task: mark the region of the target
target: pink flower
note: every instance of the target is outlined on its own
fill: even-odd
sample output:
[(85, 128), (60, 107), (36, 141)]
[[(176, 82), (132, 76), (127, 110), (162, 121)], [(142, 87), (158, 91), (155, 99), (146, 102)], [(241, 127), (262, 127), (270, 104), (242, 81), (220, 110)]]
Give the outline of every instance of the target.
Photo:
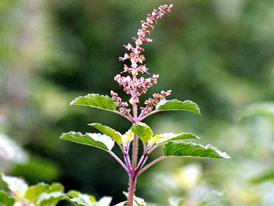
[[(153, 40), (145, 36), (150, 35), (151, 31), (154, 27), (153, 24), (157, 23), (156, 19), (162, 18), (163, 15), (173, 7), (172, 3), (170, 6), (166, 5), (159, 6), (157, 11), (155, 8), (152, 13), (147, 15), (146, 21), (142, 20), (141, 23), (141, 29), (138, 29), (137, 33), (137, 37), (132, 37), (132, 39), (135, 43), (135, 47), (129, 43), (123, 46), (130, 52), (124, 54), (124, 56), (119, 58), (120, 61), (130, 60), (131, 64), (130, 66), (124, 64), (124, 70), (120, 73), (129, 73), (132, 77), (128, 75), (126, 76), (122, 76), (118, 73), (115, 77), (114, 80), (118, 82), (119, 86), (124, 88), (123, 90), (128, 94), (132, 95), (131, 96), (129, 103), (133, 105), (139, 104), (139, 96), (146, 93), (149, 88), (156, 84), (159, 77), (159, 74), (153, 74), (151, 78), (146, 78), (142, 77), (138, 78), (139, 73), (148, 73), (148, 68), (143, 63), (145, 60), (145, 56), (141, 54), (145, 50), (140, 46), (146, 42), (152, 42)], [(160, 99), (163, 99), (171, 93), (171, 89), (166, 92), (162, 90), (160, 94), (154, 94), (153, 97), (145, 101), (145, 105), (147, 105), (145, 108), (141, 107), (142, 114), (146, 114), (152, 111), (154, 106), (158, 103)], [(118, 107), (120, 107), (119, 110), (121, 113), (129, 115), (130, 110), (126, 108), (129, 106), (126, 102), (123, 102), (116, 92), (111, 91), (112, 98)]]

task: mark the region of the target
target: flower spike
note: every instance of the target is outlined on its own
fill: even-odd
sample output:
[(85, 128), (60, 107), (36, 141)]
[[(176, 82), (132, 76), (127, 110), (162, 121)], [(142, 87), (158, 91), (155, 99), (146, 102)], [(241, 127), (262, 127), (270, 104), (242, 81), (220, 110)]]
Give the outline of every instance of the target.
[[(146, 79), (143, 77), (137, 78), (139, 73), (144, 74), (144, 73), (149, 74), (148, 72), (149, 68), (143, 63), (145, 60), (145, 56), (141, 54), (145, 50), (140, 46), (146, 42), (152, 42), (153, 40), (145, 36), (150, 35), (151, 31), (154, 27), (153, 24), (157, 23), (156, 20), (161, 18), (167, 11), (169, 12), (173, 5), (163, 5), (158, 7), (158, 10), (154, 9), (152, 13), (147, 15), (146, 21), (142, 20), (141, 23), (141, 29), (138, 29), (137, 33), (137, 37), (132, 38), (135, 43), (135, 47), (129, 43), (123, 47), (129, 52), (125, 53), (123, 57), (119, 57), (119, 60), (122, 61), (130, 60), (131, 64), (130, 66), (124, 64), (124, 70), (119, 74), (115, 76), (114, 80), (118, 82), (119, 86), (124, 88), (124, 92), (131, 95), (129, 103), (133, 105), (135, 104), (139, 104), (139, 96), (146, 93), (149, 88), (156, 84), (159, 77), (159, 74), (153, 74), (151, 78)], [(165, 92), (161, 92), (161, 94), (155, 94), (153, 99), (146, 100), (146, 107), (144, 108), (141, 107), (141, 116), (150, 112), (154, 109), (152, 106), (159, 102), (159, 100), (164, 98), (170, 94), (172, 90)], [(118, 94), (112, 91), (111, 92), (112, 98), (118, 107), (120, 107), (119, 111), (123, 114), (130, 115), (130, 109), (127, 110), (128, 104), (122, 101)], [(133, 76), (121, 76), (122, 73), (127, 73)]]

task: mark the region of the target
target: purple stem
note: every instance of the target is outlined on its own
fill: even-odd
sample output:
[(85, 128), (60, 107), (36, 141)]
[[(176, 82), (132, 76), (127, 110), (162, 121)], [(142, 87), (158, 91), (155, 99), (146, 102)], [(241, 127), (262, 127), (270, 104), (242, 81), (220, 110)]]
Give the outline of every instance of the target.
[(129, 120), (131, 123), (133, 120), (133, 118), (130, 114), (126, 115), (116, 110), (114, 111), (113, 112), (122, 116)]
[(142, 167), (146, 161), (148, 157), (148, 153), (144, 154), (141, 158), (138, 166), (136, 170), (138, 176), (138, 172)]
[(148, 153), (148, 155), (152, 153), (158, 146), (157, 144), (155, 145), (151, 148), (149, 149), (147, 153)]
[(174, 157), (172, 156), (162, 156), (158, 158), (148, 164), (139, 171), (138, 170), (137, 175), (139, 175), (147, 169), (156, 163), (164, 159), (171, 157)]
[(116, 161), (120, 163), (120, 164), (126, 171), (128, 174), (130, 172), (128, 168), (127, 167), (117, 155), (116, 157), (116, 154), (111, 151), (108, 151), (109, 154), (113, 156), (116, 160)]
[(131, 170), (131, 166), (129, 157), (127, 151), (125, 154), (124, 152), (124, 157), (126, 164), (126, 165), (128, 169), (128, 171)]
[(161, 111), (162, 110), (155, 110), (143, 116), (138, 120), (141, 121), (147, 117), (151, 115)]

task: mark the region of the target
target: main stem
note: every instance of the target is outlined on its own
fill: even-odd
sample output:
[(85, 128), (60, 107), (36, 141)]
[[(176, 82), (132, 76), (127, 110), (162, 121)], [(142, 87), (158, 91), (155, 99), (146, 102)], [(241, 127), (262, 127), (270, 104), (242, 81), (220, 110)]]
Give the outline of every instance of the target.
[[(133, 206), (134, 197), (135, 189), (137, 175), (136, 166), (137, 168), (137, 163), (138, 145), (138, 137), (135, 133), (134, 135), (133, 146), (132, 161), (132, 165), (131, 169), (129, 173), (129, 183), (128, 200), (128, 206)], [(134, 119), (137, 119), (137, 104), (133, 104), (133, 109)]]
[(135, 171), (134, 170), (133, 174), (130, 174), (129, 177), (129, 181), (130, 181), (129, 185), (128, 200), (128, 206), (133, 206), (134, 196), (136, 181), (137, 177), (135, 173), (134, 175)]

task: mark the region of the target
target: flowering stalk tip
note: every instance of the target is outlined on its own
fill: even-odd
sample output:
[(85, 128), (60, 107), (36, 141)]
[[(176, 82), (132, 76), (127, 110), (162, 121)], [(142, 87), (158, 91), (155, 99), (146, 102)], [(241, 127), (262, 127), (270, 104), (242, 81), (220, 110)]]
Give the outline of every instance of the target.
[[(124, 65), (123, 71), (115, 76), (114, 80), (118, 82), (119, 86), (124, 88), (124, 92), (131, 95), (129, 102), (132, 105), (139, 105), (139, 96), (146, 93), (149, 88), (156, 84), (159, 77), (159, 74), (153, 74), (152, 77), (146, 79), (143, 77), (138, 78), (139, 73), (144, 74), (144, 73), (149, 74), (148, 72), (149, 68), (143, 63), (146, 60), (144, 55), (140, 54), (145, 51), (141, 46), (146, 42), (152, 42), (153, 40), (145, 36), (150, 35), (151, 31), (154, 27), (153, 24), (157, 23), (157, 19), (161, 19), (166, 12), (169, 12), (173, 5), (169, 5), (169, 6), (165, 4), (158, 7), (158, 10), (154, 9), (152, 13), (147, 15), (146, 21), (142, 20), (141, 23), (141, 29), (138, 28), (137, 37), (132, 37), (135, 43), (135, 47), (129, 43), (123, 46), (130, 52), (125, 53), (123, 57), (119, 57), (119, 60), (122, 61), (130, 60), (131, 65), (129, 66), (125, 64)], [(159, 94), (154, 94), (153, 97), (145, 101), (146, 107), (141, 107), (141, 113), (139, 117), (146, 114), (150, 113), (159, 101), (160, 100), (171, 94), (171, 90), (163, 91)], [(126, 102), (123, 102), (116, 92), (111, 91), (111, 95), (119, 110), (123, 114), (130, 115), (130, 109), (127, 109), (128, 105)], [(128, 76), (122, 76), (121, 73), (128, 73)]]

